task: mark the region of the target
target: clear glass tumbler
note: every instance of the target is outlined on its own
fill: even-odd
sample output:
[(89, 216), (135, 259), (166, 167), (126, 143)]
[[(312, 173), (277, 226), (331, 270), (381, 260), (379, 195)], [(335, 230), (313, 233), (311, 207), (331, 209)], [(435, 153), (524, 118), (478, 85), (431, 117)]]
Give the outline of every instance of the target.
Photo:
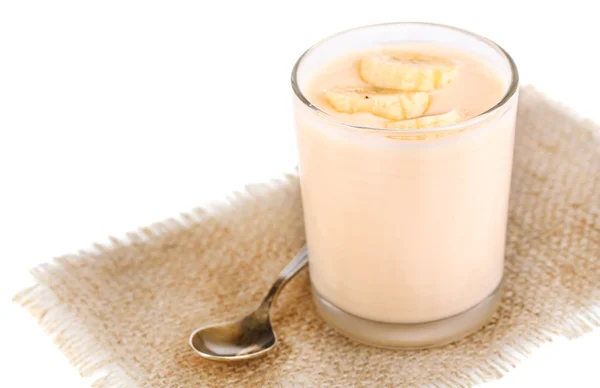
[[(328, 324), (343, 334), (360, 342), (383, 347), (430, 347), (454, 341), (480, 328), (489, 320), (498, 306), (501, 295), (514, 134), (518, 95), (518, 73), (514, 62), (504, 50), (490, 40), (457, 28), (427, 23), (392, 23), (352, 29), (327, 38), (306, 51), (296, 63), (292, 75), (300, 177), (313, 295), (319, 313)], [(346, 53), (376, 46), (403, 42), (412, 43), (434, 43), (468, 52), (493, 68), (503, 80), (506, 87), (505, 96), (486, 112), (454, 125), (431, 129), (397, 131), (349, 125), (318, 109), (302, 93), (317, 70), (330, 60)]]

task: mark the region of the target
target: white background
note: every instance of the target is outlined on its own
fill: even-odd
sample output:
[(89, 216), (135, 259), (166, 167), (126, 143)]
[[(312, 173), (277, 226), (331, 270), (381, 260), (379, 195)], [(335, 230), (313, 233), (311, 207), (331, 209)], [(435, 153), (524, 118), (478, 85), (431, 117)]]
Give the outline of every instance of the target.
[[(56, 255), (75, 251), (112, 234), (119, 236), (132, 229), (186, 211), (252, 181), (268, 179), (296, 166), (289, 77), (294, 61), (310, 45), (332, 33), (360, 25), (393, 21), (424, 21), (445, 23), (469, 29), (495, 40), (512, 54), (520, 69), (523, 83), (533, 83), (541, 90), (575, 108), (580, 114), (600, 121), (597, 96), (599, 59), (597, 48), (600, 26), (591, 0), (551, 3), (547, 1), (395, 1), (192, 1), (52, 1), (0, 1), (0, 305), (2, 380), (12, 387), (58, 386), (65, 387), (87, 386), (27, 314), (9, 300), (28, 280), (27, 269)], [(598, 387), (598, 361), (600, 357), (600, 329), (575, 341), (559, 340), (542, 348), (502, 380), (486, 385), (490, 387), (522, 387), (545, 386)]]

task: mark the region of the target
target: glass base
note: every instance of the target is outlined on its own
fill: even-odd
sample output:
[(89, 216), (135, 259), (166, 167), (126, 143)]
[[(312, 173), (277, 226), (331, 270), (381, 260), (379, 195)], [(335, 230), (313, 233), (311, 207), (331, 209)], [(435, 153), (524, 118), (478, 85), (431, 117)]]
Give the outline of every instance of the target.
[(440, 346), (459, 340), (478, 330), (488, 322), (498, 307), (501, 299), (502, 281), (495, 291), (472, 308), (453, 316), (438, 320), (421, 323), (413, 323), (407, 324), (378, 322), (358, 317), (341, 310), (326, 300), (312, 287), (313, 298), (319, 314), (327, 324), (337, 331), (353, 340), (367, 345), (386, 348), (417, 349)]

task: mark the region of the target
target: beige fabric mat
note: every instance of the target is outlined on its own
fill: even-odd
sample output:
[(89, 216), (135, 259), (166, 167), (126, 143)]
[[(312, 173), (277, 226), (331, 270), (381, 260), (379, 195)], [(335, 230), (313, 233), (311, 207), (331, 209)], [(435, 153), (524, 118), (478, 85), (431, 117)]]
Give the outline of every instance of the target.
[(517, 136), (506, 267), (506, 290), (500, 308), (492, 322), (471, 337), (441, 348), (418, 351), (395, 351), (376, 349), (353, 343), (326, 327), (316, 314), (310, 296), (307, 272), (303, 273), (284, 290), (275, 309), (274, 325), (280, 340), (277, 349), (262, 359), (231, 366), (204, 360), (189, 350), (188, 335), (198, 326), (237, 317), (256, 306), (282, 267), (303, 244), (303, 225), (297, 180), (293, 175), (262, 185), (250, 185), (245, 192), (234, 194), (225, 203), (144, 228), (106, 246), (96, 245), (92, 250), (66, 256), (32, 270), (38, 284), (14, 297), (31, 312), (83, 376), (103, 370), (107, 372), (94, 385), (105, 387), (133, 386), (148, 387), (314, 386), (467, 386), (501, 377), (539, 344), (550, 341), (552, 334), (575, 337), (600, 325), (600, 130), (593, 123), (575, 118), (572, 113), (529, 88), (522, 89)]

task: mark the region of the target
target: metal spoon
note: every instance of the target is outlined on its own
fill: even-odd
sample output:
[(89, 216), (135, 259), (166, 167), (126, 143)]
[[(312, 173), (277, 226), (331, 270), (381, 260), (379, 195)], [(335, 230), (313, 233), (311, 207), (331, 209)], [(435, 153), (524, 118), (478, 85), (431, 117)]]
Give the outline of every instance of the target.
[(277, 339), (272, 327), (269, 312), (275, 299), (286, 283), (308, 264), (307, 248), (305, 245), (281, 272), (261, 304), (254, 312), (238, 320), (230, 322), (208, 326), (196, 329), (191, 335), (189, 341), (191, 347), (200, 355), (208, 359), (222, 361), (234, 361), (251, 359), (263, 355), (270, 350), (275, 347)]

